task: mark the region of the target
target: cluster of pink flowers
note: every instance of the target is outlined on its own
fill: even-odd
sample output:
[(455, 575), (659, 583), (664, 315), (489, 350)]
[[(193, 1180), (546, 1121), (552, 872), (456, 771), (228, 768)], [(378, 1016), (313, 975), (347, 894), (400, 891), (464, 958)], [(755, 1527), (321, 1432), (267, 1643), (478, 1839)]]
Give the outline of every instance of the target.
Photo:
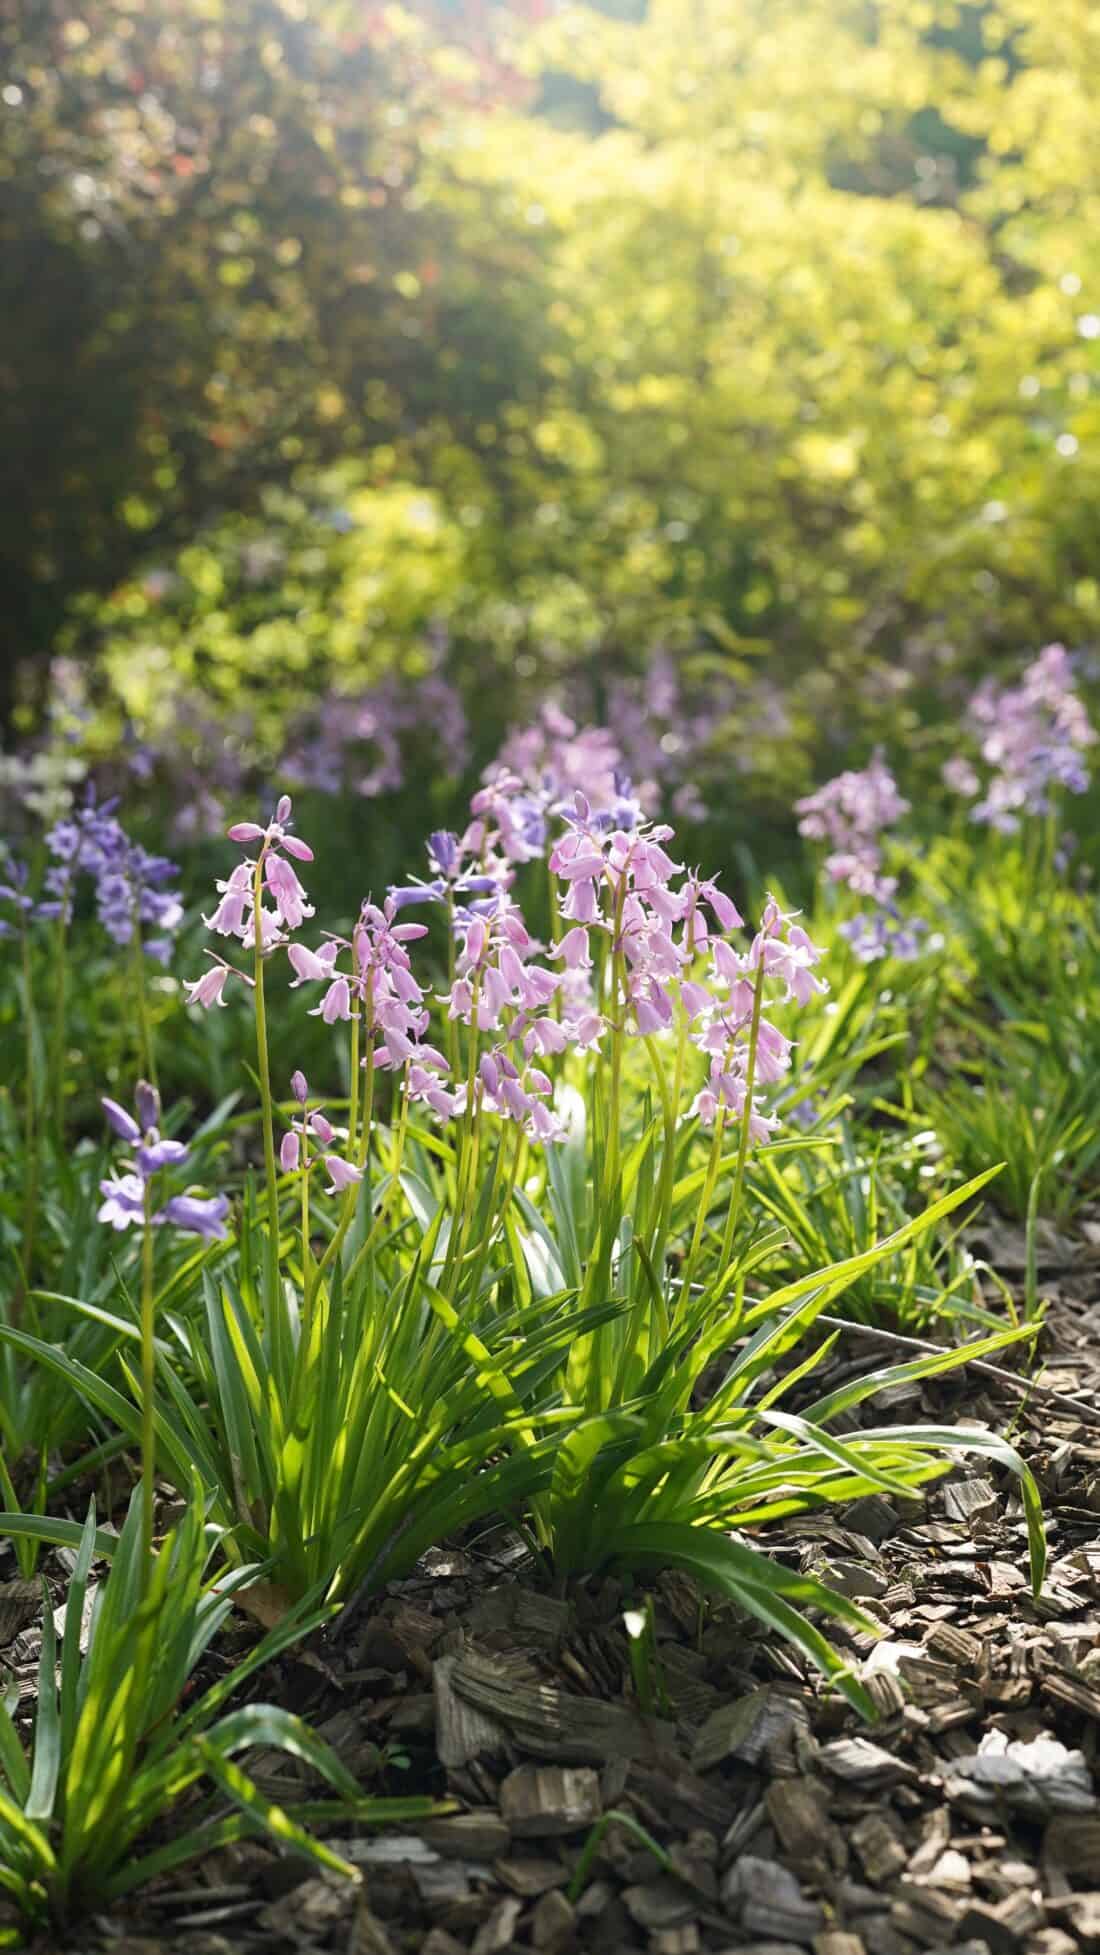
[[(792, 1041), (762, 1013), (757, 1014), (755, 1051), (751, 1032), (758, 980), (775, 979), (783, 988), (780, 1001), (805, 1005), (827, 986), (813, 972), (822, 955), (793, 915), (782, 912), (770, 897), (747, 954), (736, 951), (722, 936), (713, 941), (707, 987), (684, 983), (685, 1009), (700, 1022), (691, 1036), (709, 1060), (709, 1074), (692, 1107), (704, 1125), (712, 1125), (720, 1111), (741, 1119), (749, 1092), (748, 1072), (751, 1052), (754, 1084), (776, 1084), (790, 1068)], [(765, 1142), (778, 1123), (776, 1117), (765, 1115), (755, 1095), (749, 1115), (749, 1140)]]
[[(783, 997), (804, 1004), (824, 986), (812, 971), (820, 955), (799, 925), (770, 902), (757, 937), (747, 953), (734, 950), (726, 934), (743, 926), (739, 911), (714, 881), (686, 872), (666, 851), (672, 830), (640, 819), (621, 784), (615, 809), (598, 811), (578, 789), (549, 853), (562, 934), (549, 949), (535, 941), (503, 885), (477, 907), (455, 913), (461, 945), (454, 980), (445, 998), (448, 1015), (494, 1037), (478, 1067), (479, 1104), (520, 1123), (534, 1139), (555, 1139), (562, 1131), (551, 1106), (552, 1083), (538, 1061), (568, 1050), (592, 1050), (611, 1032), (648, 1036), (672, 1030), (680, 1012), (708, 1066), (708, 1079), (692, 1110), (707, 1124), (720, 1110), (744, 1112), (757, 971), (783, 985)], [(755, 1078), (767, 1085), (789, 1067), (790, 1041), (763, 1017), (756, 1033)], [(477, 828), (483, 863), (504, 864), (496, 828), (483, 826), (489, 810), (482, 800)], [(599, 1006), (591, 982), (601, 952), (605, 971), (619, 974)], [(773, 1125), (753, 1103), (752, 1137), (764, 1139)], [(705, 979), (695, 975), (703, 957), (710, 959)]]
[(1051, 644), (1026, 669), (1018, 686), (1005, 688), (987, 680), (971, 698), (968, 719), (979, 741), (980, 758), (991, 771), (982, 793), (982, 777), (966, 756), (955, 756), (942, 768), (945, 785), (969, 799), (978, 795), (971, 817), (1004, 833), (1017, 832), (1023, 815), (1043, 815), (1051, 809), (1054, 790), (1084, 793), (1090, 781), (1083, 755), (1098, 739), (1076, 687), (1071, 657), (1062, 644)]
[[(215, 934), (238, 939), (245, 949), (255, 948), (258, 932), (261, 949), (266, 954), (288, 943), (289, 935), (315, 913), (288, 856), (307, 863), (313, 860), (313, 850), (289, 829), (293, 802), (285, 794), (278, 802), (274, 818), (266, 827), (247, 821), (234, 824), (228, 831), (229, 838), (238, 843), (260, 843), (259, 853), (238, 863), (227, 879), (216, 884), (220, 899), (212, 916), (202, 919)], [(211, 968), (186, 986), (188, 1002), (206, 1007), (224, 1003), (224, 987), (233, 974), (252, 982), (240, 969), (212, 955)], [(260, 901), (257, 907), (257, 870), (260, 878)]]
[(894, 776), (878, 751), (864, 770), (847, 770), (796, 803), (800, 833), (808, 839), (828, 842), (831, 851), (825, 859), (825, 871), (833, 882), (845, 884), (852, 892), (868, 900), (874, 907), (842, 922), (838, 928), (859, 962), (869, 963), (888, 957), (909, 961), (920, 954), (926, 924), (919, 918), (902, 918), (896, 902), (898, 877), (885, 873), (883, 838), (887, 830), (909, 811), (910, 805), (899, 793)]
[(833, 881), (842, 882), (858, 894), (881, 904), (890, 904), (895, 894), (898, 880), (883, 873), (882, 833), (909, 811), (910, 804), (900, 795), (893, 774), (878, 752), (865, 769), (844, 771), (812, 794), (796, 802), (800, 834), (809, 839), (828, 842), (831, 851), (825, 862), (826, 872)]
[[(536, 794), (519, 773), (500, 771), (475, 794), (466, 833), (435, 832), (428, 843), (430, 878), (391, 889), (382, 906), (365, 901), (350, 940), (327, 934), (316, 948), (290, 937), (313, 912), (286, 855), (308, 860), (307, 847), (288, 831), (291, 803), (284, 797), (268, 827), (243, 822), (229, 830), (232, 839), (262, 844), (225, 882), (209, 928), (254, 946), (258, 929), (265, 956), (285, 947), (295, 985), (322, 986), (314, 1012), (330, 1025), (360, 1015), (374, 1066), (401, 1073), (401, 1091), (444, 1121), (483, 1111), (513, 1122), (538, 1143), (565, 1137), (547, 1063), (570, 1051), (592, 1052), (609, 1036), (651, 1037), (680, 1028), (706, 1062), (706, 1080), (692, 1108), (704, 1124), (744, 1112), (753, 1084), (774, 1084), (790, 1066), (790, 1041), (761, 1011), (765, 981), (784, 1000), (804, 1005), (825, 986), (814, 973), (820, 954), (798, 923), (769, 900), (758, 933), (745, 951), (728, 941), (744, 920), (714, 879), (690, 873), (667, 852), (673, 830), (644, 819), (626, 782), (601, 770), (600, 753), (566, 723), (551, 722), (554, 737), (566, 743)], [(449, 984), (435, 1000), (449, 1024), (466, 1027), (465, 1056), (457, 1069), (430, 1039), (432, 1008), (412, 968), (408, 946), (428, 933), (426, 924), (403, 920), (408, 907), (425, 903), (446, 907), (455, 945)], [(511, 891), (520, 862), (547, 851), (555, 904), (554, 941), (547, 946), (532, 934)], [(283, 1168), (296, 1168), (327, 1145), (332, 1129), (317, 1111), (303, 1114), (284, 1139)], [(189, 992), (200, 1005), (220, 1002), (230, 967), (219, 961)], [(577, 787), (566, 792), (562, 771), (584, 771), (585, 757), (594, 758), (602, 806)], [(764, 1140), (774, 1124), (752, 1095), (752, 1138)], [(322, 1153), (335, 1185), (352, 1169)], [(268, 899), (255, 914), (257, 886)]]
[(344, 1155), (331, 1151), (335, 1139), (347, 1139), (346, 1130), (337, 1130), (328, 1119), (321, 1105), (310, 1108), (308, 1081), (299, 1069), (292, 1075), (291, 1090), (300, 1112), (292, 1121), (282, 1140), (279, 1159), (284, 1174), (308, 1174), (320, 1162), (330, 1176), (327, 1193), (341, 1193), (362, 1181), (362, 1169)]

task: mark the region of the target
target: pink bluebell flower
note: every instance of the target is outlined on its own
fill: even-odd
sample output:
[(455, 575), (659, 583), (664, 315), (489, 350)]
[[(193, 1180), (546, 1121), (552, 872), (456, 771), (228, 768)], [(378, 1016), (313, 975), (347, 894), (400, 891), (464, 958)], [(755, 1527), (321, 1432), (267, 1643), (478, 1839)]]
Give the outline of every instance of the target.
[(243, 976), (220, 958), (195, 981), (185, 981), (184, 987), (189, 1004), (198, 1004), (207, 1009), (215, 1005), (224, 1008), (227, 1002), (223, 994), (227, 980), (232, 975)]
[(337, 1138), (347, 1139), (346, 1129), (336, 1130), (321, 1107), (310, 1108), (308, 1080), (299, 1069), (291, 1077), (291, 1093), (300, 1110), (282, 1138), (278, 1155), (282, 1173), (310, 1175), (315, 1167), (323, 1165), (331, 1178), (327, 1193), (339, 1193), (362, 1180), (362, 1171), (355, 1162), (329, 1150)]

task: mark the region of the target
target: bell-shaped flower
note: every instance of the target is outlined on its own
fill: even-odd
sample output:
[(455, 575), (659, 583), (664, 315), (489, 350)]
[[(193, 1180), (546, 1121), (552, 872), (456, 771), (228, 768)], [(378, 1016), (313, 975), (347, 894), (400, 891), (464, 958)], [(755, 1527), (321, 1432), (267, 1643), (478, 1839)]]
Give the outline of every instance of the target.
[(105, 1198), (97, 1212), (97, 1219), (120, 1231), (141, 1223), (144, 1217), (145, 1197), (145, 1184), (139, 1174), (124, 1173), (118, 1176), (100, 1181), (100, 1192)]
[(214, 1197), (200, 1197), (184, 1193), (169, 1199), (153, 1218), (155, 1223), (172, 1225), (187, 1233), (196, 1234), (207, 1240), (223, 1240), (229, 1234), (226, 1225), (229, 1208), (229, 1198), (224, 1194)]
[(330, 1177), (329, 1193), (340, 1193), (362, 1181), (363, 1171), (353, 1163), (333, 1154), (328, 1154), (323, 1157), (324, 1165)]
[(229, 965), (220, 962), (214, 964), (195, 981), (185, 981), (184, 987), (189, 1004), (198, 1004), (207, 1009), (215, 1005), (224, 1008), (227, 1002), (223, 994), (226, 982), (232, 970)]

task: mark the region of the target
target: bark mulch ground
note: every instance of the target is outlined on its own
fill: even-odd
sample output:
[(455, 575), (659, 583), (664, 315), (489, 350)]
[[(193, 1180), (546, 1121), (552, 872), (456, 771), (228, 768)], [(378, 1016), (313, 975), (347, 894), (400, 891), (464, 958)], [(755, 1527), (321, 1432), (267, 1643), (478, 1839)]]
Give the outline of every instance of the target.
[[(1094, 1253), (1086, 1270), (1069, 1261), (1052, 1285), (1043, 1384), (1061, 1397), (1022, 1392), (971, 1371), (875, 1399), (867, 1417), (975, 1421), (1012, 1434), (1040, 1477), (1052, 1555), (1042, 1596), (1029, 1594), (1023, 1514), (1009, 1477), (966, 1466), (912, 1505), (877, 1496), (783, 1527), (774, 1552), (856, 1597), (883, 1628), (882, 1640), (832, 1633), (860, 1667), (881, 1713), (874, 1727), (862, 1725), (792, 1652), (730, 1606), (706, 1605), (680, 1577), (662, 1578), (653, 1589), (659, 1658), (654, 1714), (643, 1715), (635, 1699), (623, 1612), (639, 1598), (612, 1581), (563, 1601), (546, 1588), (520, 1543), (502, 1536), (429, 1555), (417, 1573), (283, 1666), (262, 1691), (309, 1715), (352, 1767), (382, 1792), (431, 1791), (458, 1809), (412, 1830), (336, 1842), (364, 1873), (358, 1890), (253, 1844), (224, 1852), (87, 1925), (68, 1945), (88, 1955), (326, 1951), (346, 1955), (642, 1954), (925, 1955), (934, 1950), (1065, 1955), (1100, 1945), (1100, 1321)], [(33, 1690), (37, 1602), (14, 1582), (0, 1586), (0, 1659)], [(813, 1388), (883, 1363), (882, 1343), (854, 1329), (840, 1340)], [(283, 1758), (252, 1762), (264, 1790), (291, 1802), (303, 1792)], [(577, 1862), (603, 1824), (579, 1893)]]

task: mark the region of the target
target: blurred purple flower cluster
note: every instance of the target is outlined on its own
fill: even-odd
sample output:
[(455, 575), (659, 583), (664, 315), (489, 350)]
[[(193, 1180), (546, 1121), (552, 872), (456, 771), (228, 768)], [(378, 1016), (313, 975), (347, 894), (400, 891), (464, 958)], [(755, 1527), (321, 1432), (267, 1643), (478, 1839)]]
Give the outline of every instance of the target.
[[(83, 804), (52, 824), (44, 841), (50, 858), (38, 897), (30, 895), (28, 866), (6, 850), (3, 859), (5, 879), (0, 885), (0, 904), (17, 913), (21, 927), (29, 921), (70, 921), (80, 879), (87, 878), (92, 885), (96, 917), (115, 944), (129, 945), (139, 932), (144, 953), (162, 964), (168, 963), (184, 913), (179, 891), (173, 886), (179, 873), (177, 865), (129, 840), (116, 815), (114, 801), (99, 803), (90, 785)], [(11, 936), (16, 926), (0, 915), (0, 936)]]
[(184, 912), (178, 889), (171, 887), (180, 872), (175, 864), (165, 857), (154, 855), (129, 839), (114, 812), (117, 802), (98, 803), (90, 787), (84, 803), (48, 830), (45, 840), (52, 862), (43, 879), (48, 902), (39, 906), (39, 913), (70, 920), (78, 879), (86, 875), (93, 883), (96, 914), (106, 933), (119, 945), (129, 945), (139, 931), (144, 952), (158, 962), (167, 964)]
[(828, 842), (831, 851), (824, 860), (828, 878), (871, 902), (874, 907), (840, 923), (839, 931), (860, 963), (870, 963), (888, 957), (909, 961), (920, 955), (926, 924), (920, 918), (902, 918), (896, 900), (898, 877), (885, 873), (884, 840), (887, 831), (909, 811), (910, 805), (899, 793), (893, 774), (878, 751), (863, 770), (847, 770), (795, 803), (800, 832), (806, 839)]
[(406, 782), (409, 739), (429, 731), (445, 777), (459, 778), (470, 758), (469, 725), (459, 692), (443, 674), (431, 671), (416, 681), (389, 676), (360, 694), (344, 697), (333, 695), (291, 729), (280, 769), (296, 787), (333, 795), (348, 791), (369, 799), (399, 790)]
[(921, 955), (928, 926), (922, 918), (904, 918), (888, 909), (876, 909), (844, 921), (839, 926), (839, 934), (845, 939), (858, 961), (866, 964), (890, 957), (903, 961), (911, 961)]
[(897, 889), (896, 879), (883, 874), (882, 833), (909, 811), (910, 804), (899, 794), (893, 774), (878, 751), (865, 769), (844, 771), (811, 794), (795, 802), (800, 834), (809, 839), (828, 842), (831, 852), (825, 857), (825, 870), (831, 880), (846, 884), (853, 892), (883, 905), (891, 902)]
[(0, 911), (7, 908), (18, 920), (12, 922), (11, 917), (0, 914), (0, 938), (12, 937), (21, 933), (31, 921), (56, 919), (60, 912), (60, 903), (37, 901), (29, 892), (29, 872), (26, 864), (5, 847), (0, 852), (0, 872), (5, 880), (0, 881)]
[(1026, 668), (1018, 685), (1007, 687), (986, 680), (971, 697), (967, 719), (979, 742), (980, 757), (990, 771), (983, 788), (981, 776), (965, 757), (953, 757), (943, 768), (944, 783), (953, 791), (975, 800), (971, 818), (1004, 833), (1016, 833), (1024, 815), (1044, 815), (1052, 809), (1058, 789), (1080, 794), (1087, 789), (1090, 777), (1084, 756), (1098, 738), (1077, 688), (1072, 658), (1061, 644), (1051, 644)]
[(101, 1102), (112, 1130), (133, 1150), (130, 1158), (122, 1163), (121, 1170), (99, 1184), (103, 1199), (97, 1219), (120, 1231), (149, 1222), (151, 1226), (171, 1225), (209, 1240), (225, 1239), (229, 1202), (227, 1196), (203, 1197), (188, 1193), (172, 1196), (154, 1210), (151, 1189), (156, 1177), (165, 1170), (182, 1168), (189, 1159), (190, 1150), (184, 1143), (160, 1136), (159, 1125), (161, 1112), (159, 1092), (146, 1081), (139, 1081), (135, 1090), (135, 1109), (132, 1113), (108, 1097)]

